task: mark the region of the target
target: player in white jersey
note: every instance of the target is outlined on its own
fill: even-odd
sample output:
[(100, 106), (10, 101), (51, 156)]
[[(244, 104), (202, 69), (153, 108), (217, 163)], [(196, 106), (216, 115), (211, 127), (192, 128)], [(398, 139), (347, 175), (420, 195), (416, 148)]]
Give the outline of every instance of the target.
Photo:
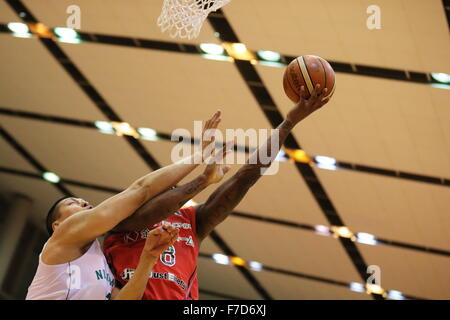
[[(150, 232), (146, 242), (145, 247), (131, 281), (120, 290), (114, 287), (114, 278), (109, 268), (104, 255), (99, 245), (97, 238), (109, 231), (123, 220), (131, 215), (147, 201), (176, 184), (194, 169), (199, 164), (198, 157), (203, 154), (194, 154), (189, 158), (157, 170), (140, 178), (124, 191), (104, 201), (95, 208), (84, 200), (72, 197), (60, 199), (52, 206), (47, 217), (47, 227), (50, 237), (46, 243), (39, 257), (39, 266), (29, 290), (26, 299), (141, 299), (151, 270), (160, 254), (178, 238), (178, 229), (171, 226), (163, 226)], [(220, 121), (220, 112), (216, 112), (211, 119), (207, 121), (203, 131), (216, 128)], [(210, 144), (213, 140), (202, 143), (204, 148)]]
[(93, 241), (87, 251), (81, 256), (67, 263), (53, 264), (45, 263), (41, 253), (37, 271), (28, 291), (26, 300), (97, 300), (114, 299), (118, 300), (133, 299), (140, 299), (143, 294), (150, 272), (158, 259), (159, 255), (177, 240), (179, 230), (169, 225), (152, 230), (146, 241), (145, 247), (140, 256), (138, 266), (129, 282), (120, 290), (115, 287), (115, 281), (97, 239)]

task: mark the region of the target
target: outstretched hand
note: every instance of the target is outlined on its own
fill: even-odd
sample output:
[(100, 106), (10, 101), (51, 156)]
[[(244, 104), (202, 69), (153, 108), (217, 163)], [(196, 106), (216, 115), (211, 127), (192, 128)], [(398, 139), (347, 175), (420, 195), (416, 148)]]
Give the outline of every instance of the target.
[(205, 176), (207, 184), (212, 184), (220, 182), (223, 178), (226, 173), (230, 170), (230, 166), (224, 165), (223, 162), (227, 154), (231, 152), (233, 145), (233, 141), (229, 141), (221, 150), (216, 151), (216, 155), (212, 156), (206, 160), (207, 165), (203, 174)]
[(179, 234), (179, 230), (171, 225), (166, 225), (155, 228), (148, 233), (145, 245), (143, 250), (148, 254), (154, 257), (157, 257), (170, 246), (174, 244), (177, 240)]
[(207, 158), (208, 155), (211, 154), (212, 149), (214, 149), (215, 145), (214, 146), (215, 136), (215, 132), (221, 120), (221, 111), (219, 110), (214, 113), (214, 114), (210, 119), (206, 121), (202, 131), (202, 135), (201, 140), (203, 159)]
[(330, 97), (327, 97), (328, 92), (328, 88), (324, 88), (320, 94), (320, 84), (316, 84), (315, 88), (308, 99), (303, 98), (306, 94), (306, 90), (304, 86), (301, 87), (300, 94), (300, 98), (299, 102), (295, 106), (288, 114), (286, 119), (290, 121), (292, 125), (296, 125), (299, 122), (324, 105), (329, 101)]

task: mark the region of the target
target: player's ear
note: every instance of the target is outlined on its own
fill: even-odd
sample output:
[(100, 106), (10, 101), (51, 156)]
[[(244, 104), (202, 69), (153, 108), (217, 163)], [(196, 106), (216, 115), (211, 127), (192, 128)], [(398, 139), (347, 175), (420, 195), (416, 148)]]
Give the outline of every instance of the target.
[(56, 230), (56, 229), (59, 225), (60, 224), (59, 220), (57, 220), (52, 223), (52, 227), (53, 231)]

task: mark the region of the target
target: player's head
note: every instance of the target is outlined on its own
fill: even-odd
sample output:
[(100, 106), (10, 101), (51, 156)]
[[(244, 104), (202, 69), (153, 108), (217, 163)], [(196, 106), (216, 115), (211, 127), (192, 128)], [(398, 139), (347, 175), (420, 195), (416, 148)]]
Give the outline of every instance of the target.
[(64, 197), (57, 200), (52, 206), (48, 212), (46, 222), (46, 227), (48, 232), (51, 237), (55, 228), (66, 219), (72, 215), (83, 210), (90, 209), (93, 207), (85, 200), (79, 198), (69, 197)]

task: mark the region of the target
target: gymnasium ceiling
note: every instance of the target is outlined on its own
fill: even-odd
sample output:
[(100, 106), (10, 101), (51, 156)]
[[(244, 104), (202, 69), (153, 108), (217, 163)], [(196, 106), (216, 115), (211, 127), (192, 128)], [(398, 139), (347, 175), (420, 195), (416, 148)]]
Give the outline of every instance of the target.
[[(77, 45), (46, 39), (13, 37), (3, 26), (9, 22), (20, 22), (23, 18), (5, 0), (0, 5), (0, 98), (0, 190), (24, 193), (34, 200), (33, 218), (42, 226), (48, 205), (67, 191), (96, 204), (152, 169), (169, 164), (173, 142), (162, 138), (156, 142), (99, 133), (93, 125), (94, 121), (119, 119), (135, 127), (153, 128), (163, 136), (180, 127), (193, 131), (193, 120), (205, 119), (219, 108), (223, 111), (222, 128), (268, 128), (293, 105), (285, 96), (282, 87), (283, 67), (206, 59), (196, 52), (186, 52), (202, 43), (218, 43), (237, 39), (251, 50), (270, 50), (282, 53), (286, 57), (315, 54), (333, 62), (337, 72), (337, 89), (330, 103), (295, 128), (289, 148), (300, 147), (310, 156), (322, 155), (338, 159), (338, 170), (319, 169), (315, 163), (280, 162), (279, 174), (262, 178), (212, 237), (204, 241), (199, 260), (201, 298), (286, 299), (376, 299), (381, 297), (350, 290), (350, 283), (362, 283), (366, 266), (375, 265), (381, 267), (381, 285), (386, 291), (396, 290), (411, 298), (450, 299), (450, 201), (450, 91), (430, 85), (430, 72), (450, 73), (450, 50), (449, 31), (443, 2), (439, 0), (377, 0), (382, 12), (382, 29), (369, 31), (366, 27), (366, 9), (373, 1), (360, 0), (280, 1), (234, 0), (204, 25), (199, 38), (192, 40), (175, 40), (160, 32), (155, 23), (163, 1), (76, 0), (17, 0), (40, 22), (50, 27), (65, 27), (67, 6), (77, 4), (81, 9), (81, 31), (89, 40)], [(317, 234), (313, 227), (318, 225), (342, 225), (354, 232), (368, 232), (380, 240), (377, 245)], [(263, 263), (264, 270), (217, 264), (211, 257), (215, 252)], [(54, 186), (39, 177), (46, 170), (57, 173), (63, 180)], [(390, 79), (391, 69), (420, 79)], [(215, 188), (210, 187), (194, 201), (203, 202)], [(358, 66), (378, 68), (376, 74), (366, 74)], [(139, 47), (140, 40), (153, 40), (156, 45)], [(115, 36), (116, 42), (96, 35)], [(185, 182), (201, 171), (200, 167)]]

